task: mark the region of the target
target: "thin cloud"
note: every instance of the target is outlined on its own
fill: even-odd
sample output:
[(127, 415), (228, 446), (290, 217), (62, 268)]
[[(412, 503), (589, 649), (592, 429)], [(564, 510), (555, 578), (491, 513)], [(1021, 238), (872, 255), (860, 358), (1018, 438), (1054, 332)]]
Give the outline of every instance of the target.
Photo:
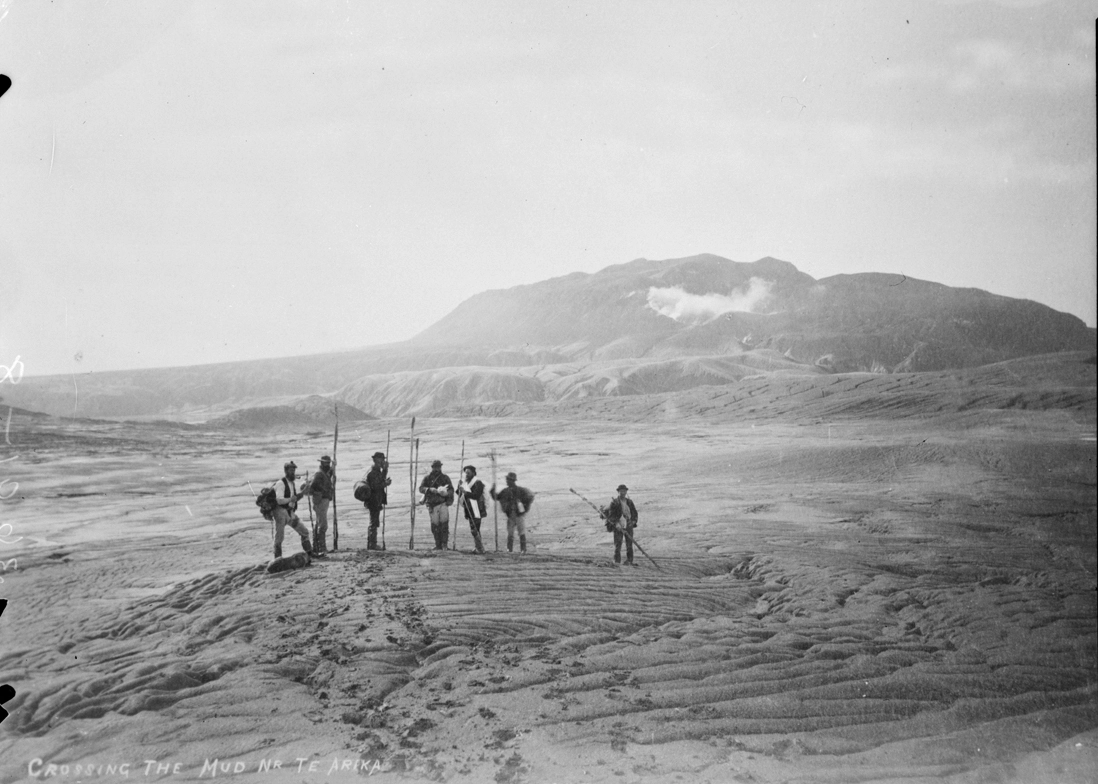
[(965, 93), (993, 89), (997, 84), (1020, 90), (1060, 93), (1093, 81), (1093, 66), (1086, 52), (1078, 50), (1027, 50), (1000, 40), (968, 40), (957, 47), (955, 55), (961, 67), (948, 86), (956, 92)]
[(748, 281), (747, 286), (741, 289), (735, 289), (728, 295), (709, 293), (701, 295), (689, 293), (679, 286), (658, 288), (650, 287), (647, 297), (647, 305), (659, 314), (680, 322), (693, 323), (705, 323), (729, 312), (755, 312), (769, 296), (773, 285), (771, 281), (754, 277)]

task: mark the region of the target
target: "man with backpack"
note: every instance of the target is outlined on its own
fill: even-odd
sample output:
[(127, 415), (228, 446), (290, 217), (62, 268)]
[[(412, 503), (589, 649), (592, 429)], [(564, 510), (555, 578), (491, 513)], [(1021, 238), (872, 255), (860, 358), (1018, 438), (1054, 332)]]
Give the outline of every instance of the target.
[(377, 533), (380, 523), (381, 510), (387, 505), (387, 489), (392, 480), (387, 476), (388, 462), (385, 454), (379, 451), (372, 455), (373, 465), (363, 479), (356, 483), (354, 493), (356, 499), (361, 501), (369, 512), (370, 521), (368, 531), (367, 550), (378, 550)]
[(272, 510), (275, 530), (274, 554), (276, 559), (282, 557), (282, 544), (287, 525), (300, 535), (303, 550), (310, 555), (314, 555), (310, 543), (310, 533), (296, 514), (297, 502), (305, 493), (297, 491), (296, 482), (296, 464), (292, 461), (284, 464), (284, 476), (275, 483), (276, 502)]

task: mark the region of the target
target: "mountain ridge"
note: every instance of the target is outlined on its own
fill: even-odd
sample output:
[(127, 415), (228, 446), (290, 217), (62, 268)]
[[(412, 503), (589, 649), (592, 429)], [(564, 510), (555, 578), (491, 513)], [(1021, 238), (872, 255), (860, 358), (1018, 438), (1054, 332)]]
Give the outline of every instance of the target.
[(236, 409), (260, 407), (307, 395), (333, 395), (373, 416), (513, 400), (559, 400), (590, 396), (641, 395), (698, 385), (735, 384), (751, 373), (915, 372), (975, 367), (1018, 357), (1095, 349), (1095, 331), (1079, 319), (1038, 303), (886, 273), (841, 274), (817, 280), (788, 262), (768, 256), (753, 262), (736, 262), (711, 254), (664, 260), (635, 259), (591, 273), (579, 272), (506, 289), (479, 292), (410, 340), (352, 351), (185, 367), (27, 378), (3, 390), (3, 403), (54, 414), (104, 417), (157, 416), (216, 418)]

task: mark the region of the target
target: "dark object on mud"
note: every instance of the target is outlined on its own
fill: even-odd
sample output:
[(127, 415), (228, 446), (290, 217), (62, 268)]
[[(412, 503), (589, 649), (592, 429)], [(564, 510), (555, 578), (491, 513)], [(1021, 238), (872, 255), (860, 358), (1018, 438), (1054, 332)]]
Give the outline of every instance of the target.
[(308, 553), (302, 551), (290, 556), (280, 557), (273, 560), (267, 565), (267, 572), (272, 574), (284, 571), (295, 569), (302, 568), (310, 564), (310, 558)]
[(495, 775), (494, 780), (500, 784), (515, 784), (524, 780), (525, 776), (529, 771), (529, 766), (525, 765), (522, 756), (516, 751), (502, 766)]

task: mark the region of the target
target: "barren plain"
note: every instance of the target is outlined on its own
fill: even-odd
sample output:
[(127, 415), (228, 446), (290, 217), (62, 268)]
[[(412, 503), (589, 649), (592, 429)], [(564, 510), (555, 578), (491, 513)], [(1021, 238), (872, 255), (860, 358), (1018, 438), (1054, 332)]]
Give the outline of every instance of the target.
[[(332, 431), (249, 434), (175, 425), (11, 416), (4, 456), (3, 631), (0, 678), (18, 691), (0, 728), (0, 782), (126, 780), (556, 782), (1092, 782), (1098, 777), (1095, 379), (1094, 360), (1068, 355), (951, 373), (779, 377), (671, 394), (596, 399), (555, 406), (504, 405), (417, 420), (421, 476), (435, 457), (456, 480), (462, 449), (488, 481), (490, 450), (538, 496), (529, 519), (530, 555), (496, 552), (492, 517), (485, 522), (486, 556), (474, 556), (464, 520), (456, 525), (457, 551), (435, 552), (422, 510), (410, 550), (408, 419), (347, 422), (339, 442), (339, 551), (301, 570), (268, 576), (272, 530), (253, 505), (252, 489), (275, 479), (288, 458), (311, 470), (332, 448)], [(614, 567), (610, 537), (570, 487), (604, 504), (624, 481), (641, 514), (636, 538), (658, 566), (638, 554), (635, 568)], [(389, 431), (392, 482), (383, 552), (366, 552), (366, 515), (350, 491)]]

